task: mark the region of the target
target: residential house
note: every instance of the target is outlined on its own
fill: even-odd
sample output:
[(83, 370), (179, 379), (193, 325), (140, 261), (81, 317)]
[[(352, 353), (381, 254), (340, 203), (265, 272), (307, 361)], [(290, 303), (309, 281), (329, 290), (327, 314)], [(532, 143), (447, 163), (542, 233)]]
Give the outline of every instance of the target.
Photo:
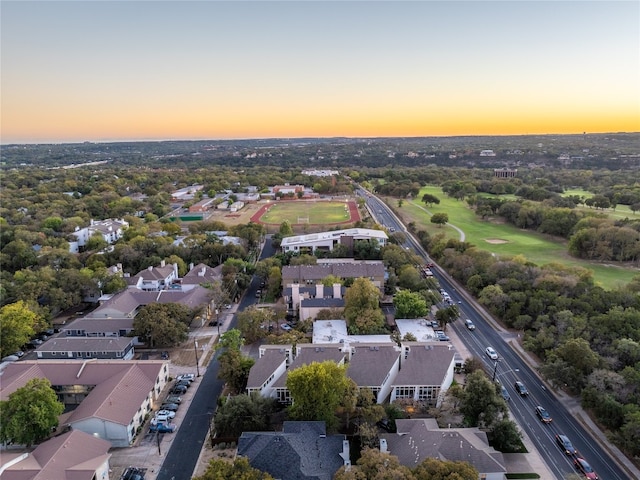
[(110, 337), (67, 337), (59, 336), (45, 342), (36, 349), (36, 355), (38, 359), (48, 359), (52, 360), (63, 359), (71, 359), (84, 360), (93, 358), (100, 359), (131, 360), (134, 356), (134, 351), (133, 338), (124, 336)]
[(89, 480), (109, 480), (109, 460), (111, 456), (108, 452), (112, 444), (95, 436), (78, 430), (71, 430), (41, 443), (31, 452), (0, 452), (0, 480), (38, 480), (42, 479)]
[(131, 287), (146, 291), (159, 291), (168, 288), (179, 280), (177, 264), (167, 265), (163, 259), (159, 267), (155, 267), (151, 266), (132, 277), (126, 277), (127, 284)]
[(385, 268), (382, 261), (368, 261), (352, 262), (346, 261), (343, 263), (333, 263), (310, 265), (290, 265), (282, 267), (282, 284), (283, 290), (291, 285), (298, 284), (309, 286), (314, 286), (330, 275), (337, 277), (343, 280), (359, 278), (366, 278), (372, 281), (375, 286), (383, 291), (385, 278)]
[(203, 263), (194, 266), (191, 263), (189, 273), (184, 275), (180, 281), (181, 285), (193, 285), (214, 284), (222, 281), (222, 269), (223, 265), (219, 265), (215, 267), (211, 267)]
[(204, 189), (204, 185), (193, 185), (177, 190), (171, 193), (171, 201), (184, 201), (191, 200), (195, 198), (196, 193)]
[(332, 251), (338, 245), (343, 245), (347, 248), (352, 251), (355, 242), (362, 241), (366, 241), (375, 242), (380, 248), (387, 244), (388, 238), (387, 234), (383, 230), (378, 230), (359, 228), (350, 228), (352, 229), (339, 230), (287, 237), (283, 238), (281, 242), (281, 247), (283, 252), (304, 253), (313, 253), (317, 250), (324, 251)]
[(280, 403), (287, 404), (291, 404), (292, 400), (291, 395), (286, 385), (287, 375), (288, 371), (316, 362), (332, 361), (339, 365), (344, 365), (347, 355), (339, 346), (327, 345), (319, 346), (311, 344), (298, 344), (296, 348), (295, 356), (294, 360), (290, 363), (289, 369), (277, 378), (272, 384), (271, 388), (275, 390), (275, 395), (269, 389), (265, 389), (265, 396), (276, 397)]
[(397, 434), (386, 433), (380, 434), (380, 450), (397, 456), (401, 464), (413, 469), (428, 457), (448, 461), (467, 462), (474, 466), (479, 473), (478, 479), (489, 480), (506, 480), (506, 469), (503, 454), (490, 447), (486, 432), (476, 428), (455, 428), (439, 429), (436, 419), (396, 419)]
[(316, 421), (284, 421), (282, 432), (243, 432), (238, 443), (238, 455), (248, 458), (252, 467), (270, 474), (273, 478), (292, 480), (332, 480), (334, 475), (340, 467), (350, 465), (349, 443), (344, 435), (327, 435), (325, 423)]
[(440, 406), (442, 397), (453, 381), (455, 362), (455, 351), (451, 345), (442, 345), (438, 342), (431, 343), (403, 342), (399, 373), (392, 383), (390, 401), (403, 400), (420, 401), (432, 406)]
[(101, 235), (104, 240), (109, 244), (113, 244), (123, 236), (125, 229), (129, 227), (129, 223), (123, 219), (110, 219), (98, 221), (91, 219), (90, 225), (82, 229), (78, 228), (70, 235), (76, 236), (76, 241), (69, 242), (69, 251), (72, 253), (78, 253), (80, 249), (86, 245), (89, 239), (96, 235)]
[(319, 311), (325, 309), (337, 309), (341, 311), (344, 309), (344, 295), (347, 289), (338, 283), (331, 286), (326, 286), (319, 283), (312, 286), (306, 287), (299, 284), (291, 284), (291, 286), (283, 289), (283, 297), (289, 313), (293, 315), (299, 315), (299, 319), (315, 319)]
[(292, 360), (292, 347), (280, 345), (262, 345), (259, 350), (259, 357), (251, 369), (248, 377), (247, 386), (247, 391), (249, 394), (258, 393), (262, 396), (269, 397), (275, 397), (275, 390), (273, 386), (277, 379), (281, 377), (286, 371), (289, 364)]
[(6, 400), (11, 393), (24, 386), (32, 378), (45, 378), (49, 380), (59, 399), (71, 413), (64, 421), (64, 425), (110, 442), (113, 447), (127, 447), (131, 445), (139, 427), (143, 425), (146, 417), (161, 400), (159, 396), (169, 379), (168, 363), (161, 361), (122, 361), (93, 359), (82, 362), (71, 360), (46, 360), (15, 362), (4, 369), (0, 389), (0, 400)]
[(371, 389), (377, 404), (382, 404), (389, 398), (392, 388), (392, 383), (399, 373), (401, 350), (397, 345), (383, 344), (356, 344), (344, 346), (350, 350), (347, 374), (356, 384), (359, 389)]

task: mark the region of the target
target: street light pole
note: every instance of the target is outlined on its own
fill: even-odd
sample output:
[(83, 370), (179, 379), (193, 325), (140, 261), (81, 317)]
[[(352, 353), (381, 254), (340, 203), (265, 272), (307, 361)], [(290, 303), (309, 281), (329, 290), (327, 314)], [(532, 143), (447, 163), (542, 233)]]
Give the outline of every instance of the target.
[(197, 340), (194, 340), (194, 347), (196, 363), (197, 375), (198, 378), (200, 376), (199, 369), (198, 349), (198, 345)]
[(494, 364), (494, 369), (493, 373), (492, 382), (495, 382), (497, 370), (499, 360), (496, 360)]
[(220, 329), (219, 314), (219, 310), (217, 307), (215, 311), (216, 317), (216, 321), (218, 334), (218, 338), (220, 335)]

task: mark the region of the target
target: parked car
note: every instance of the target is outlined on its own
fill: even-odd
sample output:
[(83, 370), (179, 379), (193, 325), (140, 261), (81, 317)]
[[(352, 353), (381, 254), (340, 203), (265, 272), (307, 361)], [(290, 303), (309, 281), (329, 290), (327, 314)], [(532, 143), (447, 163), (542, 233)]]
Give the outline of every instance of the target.
[(376, 423), (377, 426), (388, 432), (392, 433), (396, 432), (393, 424), (391, 420), (384, 418)]
[(11, 355), (14, 355), (18, 357), (19, 358), (20, 358), (24, 356), (24, 352), (21, 350), (19, 350), (15, 352)]
[(475, 330), (476, 327), (470, 319), (466, 319), (465, 322), (465, 326), (470, 330)]
[(537, 415), (543, 423), (550, 423), (552, 422), (552, 418), (548, 412), (543, 407), (539, 405), (535, 407), (536, 416)]
[(208, 323), (209, 326), (216, 326), (218, 325), (218, 321), (214, 320), (213, 320)]
[(177, 395), (181, 395), (186, 394), (187, 390), (187, 386), (178, 384), (179, 385), (174, 386), (174, 387), (171, 391), (172, 394)]
[(258, 289), (255, 294), (256, 299), (257, 298), (260, 298), (261, 297), (261, 293), (262, 293), (260, 289)]
[(161, 410), (165, 410), (174, 411), (174, 412), (178, 410), (179, 406), (178, 404), (170, 403), (163, 403), (160, 408)]
[(163, 351), (161, 354), (161, 359), (164, 360), (168, 360), (169, 358), (169, 352), (167, 351)]
[(196, 375), (192, 373), (185, 373), (183, 374), (179, 374), (176, 378), (176, 380), (180, 381), (183, 380), (189, 380), (187, 381), (192, 382), (196, 379)]
[(181, 404), (182, 402), (182, 397), (174, 395), (169, 395), (165, 400), (164, 404), (165, 403)]
[(124, 472), (120, 478), (120, 480), (144, 480), (145, 473), (146, 469), (142, 469), (134, 467), (128, 467)]
[(15, 355), (9, 355), (4, 357), (0, 360), (3, 362), (14, 362), (19, 360), (19, 357)]
[(45, 342), (39, 338), (35, 338), (31, 340), (28, 343), (35, 346), (39, 346), (43, 344)]
[(498, 355), (496, 351), (491, 347), (487, 347), (485, 350), (486, 355), (492, 360), (498, 360)]
[(282, 325), (281, 323), (281, 328), (286, 331), (288, 331), (292, 330), (292, 327), (289, 325), (285, 323), (283, 323)]
[(176, 428), (176, 424), (156, 423), (155, 425), (151, 425), (149, 430), (153, 432), (164, 433), (172, 433), (174, 432)]
[(156, 412), (156, 418), (164, 416), (166, 416), (171, 419), (172, 419), (175, 417), (176, 413), (175, 411), (167, 410), (160, 410)]
[(560, 448), (564, 450), (565, 454), (570, 455), (576, 455), (577, 451), (567, 436), (562, 434), (556, 434), (555, 437), (556, 441)]
[(518, 393), (522, 396), (527, 396), (529, 393), (525, 385), (520, 381), (516, 381), (514, 385), (515, 388)]
[(592, 480), (598, 480), (599, 478), (597, 474), (586, 460), (580, 457), (574, 458), (574, 464), (578, 471), (580, 471), (587, 479)]

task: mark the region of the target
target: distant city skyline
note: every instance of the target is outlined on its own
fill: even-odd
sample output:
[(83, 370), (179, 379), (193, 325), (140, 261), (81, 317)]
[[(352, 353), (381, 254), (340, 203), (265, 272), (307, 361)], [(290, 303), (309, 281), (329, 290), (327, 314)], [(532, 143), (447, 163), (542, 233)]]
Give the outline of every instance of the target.
[(262, 138), (566, 134), (640, 131), (640, 1), (278, 1), (61, 1), (1, 0), (1, 143), (57, 143), (94, 141), (180, 140)]

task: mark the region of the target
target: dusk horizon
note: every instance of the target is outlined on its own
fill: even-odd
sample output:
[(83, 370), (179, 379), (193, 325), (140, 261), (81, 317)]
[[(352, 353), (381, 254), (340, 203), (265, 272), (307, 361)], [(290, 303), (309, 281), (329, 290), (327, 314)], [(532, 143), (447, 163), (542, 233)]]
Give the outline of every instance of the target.
[(349, 138), (547, 135), (640, 131), (640, 26), (640, 4), (632, 1), (589, 1), (334, 2), (208, 1), (196, 2), (112, 2), (10, 1), (2, 2), (2, 120), (1, 144), (284, 138)]

